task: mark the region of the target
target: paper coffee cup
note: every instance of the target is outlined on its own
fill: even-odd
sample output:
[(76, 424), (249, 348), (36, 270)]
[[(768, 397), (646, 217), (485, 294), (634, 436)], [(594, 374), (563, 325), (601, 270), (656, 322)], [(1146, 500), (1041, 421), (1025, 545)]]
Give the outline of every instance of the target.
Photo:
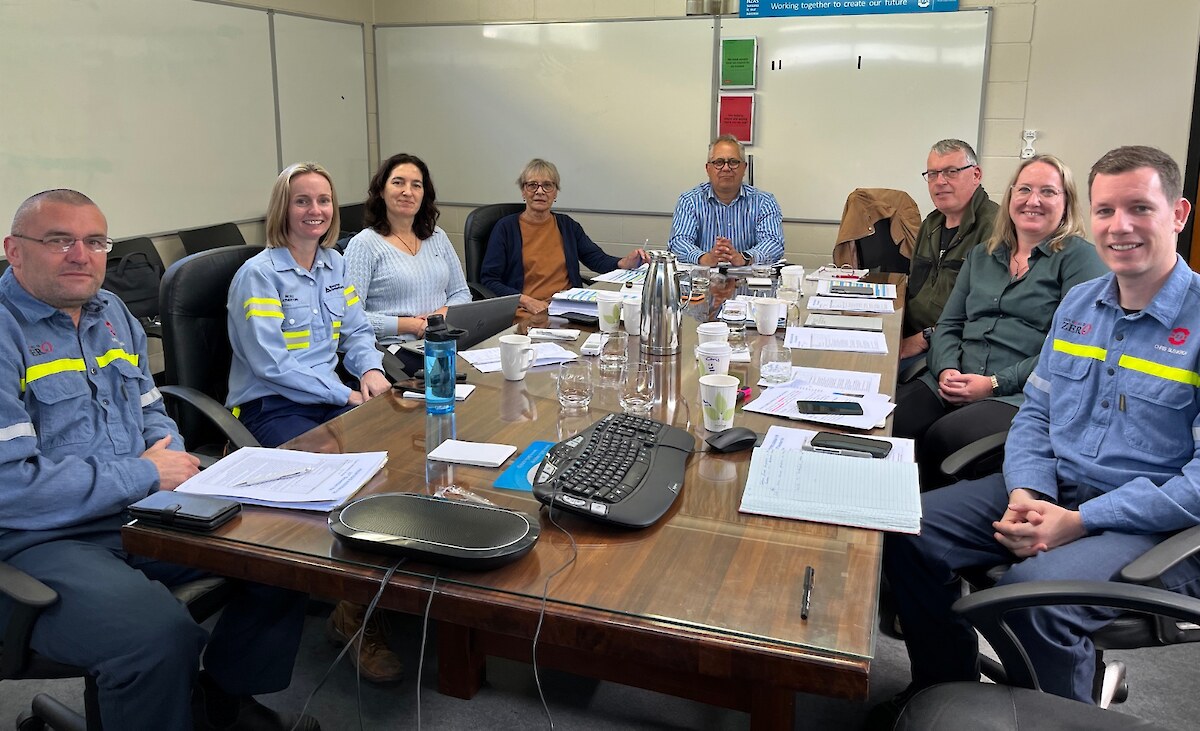
[(622, 306), (625, 329), (630, 336), (640, 336), (641, 302), (641, 297), (626, 296), (623, 300)]
[(698, 343), (702, 344), (712, 342), (727, 342), (729, 335), (729, 327), (727, 323), (721, 322), (706, 322), (697, 326)]
[(718, 374), (723, 375), (728, 373), (729, 365), (732, 352), (732, 347), (726, 342), (710, 342), (697, 345), (697, 354), (700, 365), (700, 371), (702, 375)]
[(783, 300), (771, 298), (755, 298), (754, 303), (754, 317), (757, 329), (760, 335), (774, 335), (778, 327), (778, 320), (783, 315), (786, 304)]
[(732, 375), (711, 374), (699, 378), (704, 425), (706, 430), (716, 432), (727, 430), (733, 426), (735, 404), (739, 380)]
[(781, 286), (795, 289), (802, 292), (805, 273), (805, 267), (797, 265), (790, 265), (782, 268), (780, 274)]
[(597, 295), (599, 326), (600, 332), (614, 332), (618, 330), (620, 325), (623, 296), (620, 292), (600, 291)]

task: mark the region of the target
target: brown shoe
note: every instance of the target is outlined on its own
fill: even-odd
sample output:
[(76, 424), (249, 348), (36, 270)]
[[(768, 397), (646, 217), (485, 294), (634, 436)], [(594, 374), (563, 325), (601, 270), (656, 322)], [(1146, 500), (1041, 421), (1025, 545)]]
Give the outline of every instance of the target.
[[(376, 684), (396, 683), (403, 679), (403, 664), (399, 657), (387, 645), (386, 625), (381, 622), (378, 614), (373, 613), (363, 633), (360, 652), (355, 653), (352, 648), (350, 655), (362, 678)], [(344, 646), (362, 625), (365, 606), (345, 601), (340, 601), (327, 621), (326, 628), (329, 639), (339, 646)]]

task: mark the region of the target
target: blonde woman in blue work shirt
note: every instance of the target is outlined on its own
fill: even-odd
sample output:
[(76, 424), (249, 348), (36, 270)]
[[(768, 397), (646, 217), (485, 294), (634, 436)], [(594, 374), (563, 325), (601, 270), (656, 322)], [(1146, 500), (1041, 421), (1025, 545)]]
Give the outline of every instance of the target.
[[(277, 446), (391, 388), (381, 369), (382, 355), (374, 346), (374, 336), (352, 284), (347, 284), (342, 256), (332, 249), (339, 229), (337, 200), (329, 173), (316, 163), (296, 163), (285, 169), (274, 182), (266, 221), (267, 249), (246, 262), (233, 278), (228, 297), (228, 327), (233, 354), (227, 407), (239, 409), (239, 418), (263, 446)], [(358, 390), (343, 384), (335, 372), (339, 352), (345, 353), (345, 369), (360, 380)]]

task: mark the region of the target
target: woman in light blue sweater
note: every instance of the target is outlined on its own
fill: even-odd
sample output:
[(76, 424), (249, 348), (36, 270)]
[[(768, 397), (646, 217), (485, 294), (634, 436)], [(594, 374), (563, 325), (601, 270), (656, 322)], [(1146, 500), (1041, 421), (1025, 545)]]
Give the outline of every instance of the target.
[(418, 157), (401, 152), (383, 163), (370, 181), (364, 216), (367, 227), (352, 238), (345, 252), (347, 278), (355, 284), (378, 341), (385, 345), (423, 338), (427, 316), (436, 313), (445, 314), (447, 306), (472, 301), (459, 259), (444, 231), (435, 225), (439, 215), (434, 188), (427, 165)]

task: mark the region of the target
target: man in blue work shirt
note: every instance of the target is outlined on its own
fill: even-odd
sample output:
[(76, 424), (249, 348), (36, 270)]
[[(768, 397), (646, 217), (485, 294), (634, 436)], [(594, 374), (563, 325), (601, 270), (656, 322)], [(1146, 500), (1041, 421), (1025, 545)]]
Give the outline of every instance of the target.
[(721, 135), (710, 145), (706, 166), (710, 181), (680, 195), (674, 213), (667, 247), (683, 262), (715, 266), (721, 263), (744, 266), (757, 262), (772, 264), (782, 257), (784, 250), (780, 208), (771, 194), (743, 183), (746, 167), (744, 146), (732, 135)]
[[(1000, 584), (1040, 580), (1111, 580), (1129, 562), (1175, 532), (1200, 523), (1200, 278), (1176, 252), (1176, 239), (1189, 215), (1177, 164), (1159, 149), (1123, 146), (1106, 154), (1093, 166), (1089, 180), (1091, 223), (1098, 253), (1112, 273), (1073, 288), (1060, 305), (1008, 437), (1004, 473), (923, 494), (922, 534), (885, 536), (883, 561), (910, 656), (913, 682), (905, 692), (873, 711), (872, 721), (885, 724), (917, 690), (942, 682), (978, 679), (977, 635), (950, 607), (960, 594), (956, 571), (1014, 561)], [(1116, 612), (1099, 608), (1044, 607), (1008, 615), (1010, 625), (1028, 652), (1042, 690), (1090, 703), (1095, 664), (1091, 634), (1111, 620)], [(1193, 558), (1163, 574), (1165, 589), (1200, 596), (1200, 559)]]
[[(31, 197), (18, 208), (3, 248), (11, 266), (0, 278), (0, 499), (0, 559), (50, 585), (60, 597), (37, 618), (30, 640), (31, 647), (46, 658), (81, 667), (96, 679), (102, 725), (111, 729), (289, 729), (293, 722), (254, 702), (251, 696), (288, 687), (304, 621), (304, 594), (245, 584), (226, 609), (210, 638), (166, 588), (202, 577), (198, 571), (128, 555), (122, 549), (119, 530), (126, 506), (157, 490), (172, 490), (197, 472), (198, 461), (187, 453), (148, 370), (145, 333), (120, 300), (101, 288), (111, 244), (104, 215), (88, 197), (71, 190), (50, 190)], [(0, 626), (6, 623), (12, 606), (0, 603)], [(204, 672), (199, 672), (200, 656), (206, 645)], [(301, 728), (317, 728), (307, 717)]]

